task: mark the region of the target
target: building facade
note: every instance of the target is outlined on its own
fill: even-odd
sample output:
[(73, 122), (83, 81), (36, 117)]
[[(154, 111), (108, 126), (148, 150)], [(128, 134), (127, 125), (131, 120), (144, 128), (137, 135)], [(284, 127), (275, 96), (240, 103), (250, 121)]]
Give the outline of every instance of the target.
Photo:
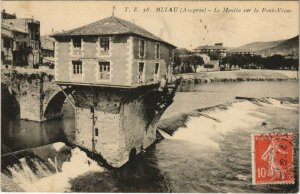
[(55, 39), (51, 37), (47, 36), (43, 36), (40, 38), (41, 44), (41, 61), (43, 65), (48, 64), (54, 64), (54, 57), (55, 43)]
[(5, 9), (1, 12), (1, 16), (3, 16), (1, 18), (2, 20), (7, 19), (16, 19), (17, 18), (15, 13), (13, 14), (7, 13)]
[(236, 55), (251, 56), (252, 56), (252, 57), (257, 55), (258, 54), (254, 51), (248, 50), (235, 50), (231, 52), (230, 53), (230, 54), (235, 55)]
[(1, 28), (1, 61), (3, 65), (12, 65), (13, 61), (13, 52), (14, 36), (13, 31), (8, 27), (10, 26), (2, 25)]
[(151, 84), (158, 83), (162, 78), (170, 73), (170, 69), (174, 46), (166, 42), (137, 26), (124, 20), (114, 17), (110, 17), (92, 24), (71, 31), (53, 35), (56, 39), (55, 48), (55, 78), (57, 82), (68, 83), (73, 83), (107, 85), (122, 87), (132, 87), (144, 84)]
[(197, 67), (196, 72), (203, 72), (216, 71), (220, 71), (220, 69), (219, 60), (211, 60), (207, 62), (206, 62), (202, 65)]
[(18, 66), (28, 66), (32, 67), (35, 65), (39, 64), (41, 59), (40, 38), (40, 22), (35, 20), (31, 18), (19, 18), (5, 17), (11, 19), (2, 19), (2, 25), (8, 25), (11, 29), (13, 31), (14, 37), (14, 46), (13, 50), (14, 56), (14, 64)]
[(194, 49), (194, 53), (199, 54), (205, 54), (209, 56), (211, 60), (219, 60), (224, 57), (225, 57), (227, 52), (227, 48), (225, 47), (223, 47), (223, 43), (215, 43), (215, 45), (210, 45), (200, 46)]

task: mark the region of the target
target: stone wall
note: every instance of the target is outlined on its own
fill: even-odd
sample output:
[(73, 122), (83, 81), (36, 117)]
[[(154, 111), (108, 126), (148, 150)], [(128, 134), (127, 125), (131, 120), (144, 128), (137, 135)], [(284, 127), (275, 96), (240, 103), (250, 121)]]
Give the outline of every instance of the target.
[(130, 152), (134, 149), (138, 153), (150, 146), (156, 139), (156, 133), (157, 123), (164, 110), (156, 110), (156, 105), (160, 100), (159, 93), (155, 87), (132, 89), (121, 89), (93, 87), (76, 86), (73, 95), (76, 105), (76, 127), (75, 144), (92, 152), (100, 154), (112, 167), (119, 167), (126, 163), (129, 159)]
[[(1, 83), (5, 85), (10, 92), (11, 98), (16, 99), (16, 103), (18, 104), (19, 110), (15, 111), (15, 114), (19, 114), (20, 118), (29, 120), (38, 121), (42, 121), (55, 118), (62, 116), (61, 112), (62, 104), (65, 99), (65, 97), (58, 86), (54, 82), (54, 77), (52, 72), (43, 72), (38, 70), (32, 69), (16, 68), (18, 69), (9, 69), (3, 68), (1, 71)], [(53, 103), (50, 106), (49, 103)]]

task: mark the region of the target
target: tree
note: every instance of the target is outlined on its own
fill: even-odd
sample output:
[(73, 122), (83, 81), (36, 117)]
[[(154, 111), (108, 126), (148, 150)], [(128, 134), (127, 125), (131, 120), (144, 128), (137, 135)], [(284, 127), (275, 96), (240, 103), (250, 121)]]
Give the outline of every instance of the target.
[(213, 52), (209, 54), (210, 59), (213, 60), (219, 60), (221, 58), (221, 54), (216, 52)]
[(263, 59), (260, 55), (256, 55), (251, 58), (252, 59), (252, 63), (254, 64), (256, 69), (262, 69), (263, 67)]
[(187, 62), (191, 68), (191, 66), (192, 66), (195, 73), (196, 73), (197, 68), (199, 65), (203, 65), (204, 63), (204, 61), (202, 57), (197, 55), (192, 55), (188, 57), (187, 58)]
[(177, 48), (179, 49), (175, 49), (174, 52), (174, 62), (173, 71), (175, 71), (176, 66), (177, 68), (178, 70), (182, 64), (183, 60), (182, 59), (182, 55), (187, 55), (191, 53), (191, 52), (184, 48)]
[(267, 57), (265, 63), (265, 68), (268, 69), (280, 69), (280, 66), (281, 68), (284, 62), (284, 57), (280, 55), (274, 55), (270, 57)]

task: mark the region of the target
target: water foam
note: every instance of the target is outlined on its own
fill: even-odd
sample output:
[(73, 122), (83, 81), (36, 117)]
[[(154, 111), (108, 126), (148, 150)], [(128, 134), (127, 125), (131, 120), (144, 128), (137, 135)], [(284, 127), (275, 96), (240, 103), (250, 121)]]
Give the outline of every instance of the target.
[(57, 143), (52, 144), (55, 150), (58, 151), (63, 147), (65, 146), (65, 143), (61, 142), (57, 142)]
[(159, 133), (166, 139), (170, 138), (171, 136), (165, 132), (159, 129), (158, 128)]
[(265, 103), (261, 103), (264, 105), (262, 106), (273, 107), (287, 109), (298, 109), (298, 104), (293, 104), (286, 101), (282, 101), (272, 98), (266, 98), (267, 101), (271, 103), (272, 104)]
[(258, 106), (248, 101), (243, 101), (241, 102), (235, 102), (225, 110), (223, 109), (217, 109), (213, 111), (207, 111), (203, 112), (207, 116), (200, 116), (196, 117), (194, 116), (190, 116), (186, 124), (187, 127), (180, 128), (169, 138), (176, 140), (181, 140), (196, 144), (203, 146), (207, 146), (218, 149), (219, 146), (216, 140), (222, 138), (222, 135), (234, 130), (244, 128), (242, 129), (247, 129), (253, 126), (261, 124), (264, 119), (254, 114)]
[(21, 165), (21, 169), (17, 164), (7, 169), (11, 172), (13, 181), (17, 183), (24, 191), (29, 192), (63, 192), (70, 191), (70, 187), (69, 180), (85, 173), (93, 171), (101, 172), (105, 170), (98, 165), (96, 161), (91, 160), (86, 154), (86, 153), (78, 148), (71, 149), (71, 154), (70, 161), (64, 162), (62, 166), (62, 171), (54, 174), (50, 174), (50, 170), (47, 169), (45, 165), (35, 159), (34, 160), (35, 167), (38, 169), (38, 174), (43, 174), (43, 178), (39, 178), (36, 173), (33, 172), (26, 162), (24, 158), (20, 159)]

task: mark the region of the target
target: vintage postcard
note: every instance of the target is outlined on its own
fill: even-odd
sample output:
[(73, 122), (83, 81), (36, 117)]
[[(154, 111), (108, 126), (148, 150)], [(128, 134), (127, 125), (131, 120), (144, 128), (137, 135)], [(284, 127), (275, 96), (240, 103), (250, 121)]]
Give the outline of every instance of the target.
[(299, 3), (295, 1), (95, 1), (44, 1), (2, 1), (1, 20), (1, 192), (56, 192), (171, 193), (299, 193)]

